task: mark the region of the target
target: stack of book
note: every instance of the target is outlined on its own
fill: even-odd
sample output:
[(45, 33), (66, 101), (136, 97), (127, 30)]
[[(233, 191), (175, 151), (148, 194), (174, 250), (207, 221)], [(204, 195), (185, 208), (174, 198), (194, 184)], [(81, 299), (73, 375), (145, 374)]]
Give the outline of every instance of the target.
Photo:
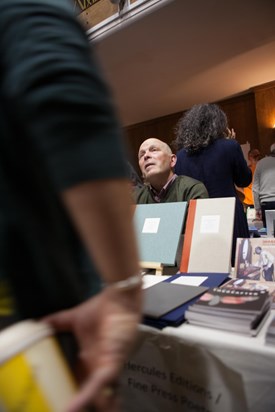
[(205, 293), (192, 305), (188, 309), (185, 314), (186, 320), (191, 324), (235, 332), (248, 335), (256, 336), (270, 313), (271, 303), (271, 297), (267, 291), (253, 291), (245, 289), (241, 289), (235, 290), (231, 288), (220, 287), (210, 289)]

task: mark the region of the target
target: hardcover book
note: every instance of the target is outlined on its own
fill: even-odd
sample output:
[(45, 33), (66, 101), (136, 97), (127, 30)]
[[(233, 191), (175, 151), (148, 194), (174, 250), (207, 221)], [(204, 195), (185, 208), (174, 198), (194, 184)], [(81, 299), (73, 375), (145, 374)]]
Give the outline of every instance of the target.
[(140, 258), (140, 262), (154, 262), (169, 266), (174, 266), (176, 261), (176, 256), (185, 218), (187, 202), (173, 202), (169, 203), (137, 204), (134, 213), (134, 224), (138, 243)]
[(166, 282), (162, 282), (148, 288), (144, 290), (144, 295), (143, 314), (148, 317), (155, 318), (159, 318), (167, 313), (197, 297), (204, 293), (208, 288), (203, 286), (196, 286), (182, 285), (174, 284)]
[[(158, 278), (158, 280), (163, 278), (166, 280), (159, 280), (166, 283), (182, 283), (181, 281), (183, 277), (189, 279), (188, 285), (199, 286), (203, 286), (209, 289), (209, 288), (219, 286), (227, 280), (229, 279), (228, 274), (218, 273), (179, 273), (172, 276), (164, 277), (166, 276), (153, 276), (155, 279)], [(147, 325), (161, 329), (167, 326), (178, 326), (185, 321), (185, 313), (189, 306), (195, 302), (198, 298), (198, 295), (187, 302), (182, 304), (171, 311), (162, 316), (158, 318), (148, 317), (145, 316), (143, 321)], [(145, 281), (145, 285), (149, 283), (151, 287), (150, 282), (146, 283)]]
[(231, 273), (231, 260), (232, 244), (235, 209), (235, 198), (231, 198), (222, 198), (196, 199), (190, 200), (189, 205), (182, 254), (180, 269), (181, 272), (208, 272)]
[(275, 238), (259, 237), (261, 238), (238, 238), (236, 245), (235, 272), (235, 277), (244, 279), (262, 281), (271, 282), (275, 281), (274, 273), (275, 251)]

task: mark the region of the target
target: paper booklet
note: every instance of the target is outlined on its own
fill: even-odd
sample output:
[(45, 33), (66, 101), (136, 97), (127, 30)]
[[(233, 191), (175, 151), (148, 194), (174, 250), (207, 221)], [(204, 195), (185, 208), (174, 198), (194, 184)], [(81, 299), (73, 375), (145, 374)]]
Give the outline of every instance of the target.
[(275, 282), (274, 268), (275, 258), (275, 238), (259, 237), (261, 238), (238, 238), (236, 245), (236, 252), (234, 273), (236, 278), (269, 282)]

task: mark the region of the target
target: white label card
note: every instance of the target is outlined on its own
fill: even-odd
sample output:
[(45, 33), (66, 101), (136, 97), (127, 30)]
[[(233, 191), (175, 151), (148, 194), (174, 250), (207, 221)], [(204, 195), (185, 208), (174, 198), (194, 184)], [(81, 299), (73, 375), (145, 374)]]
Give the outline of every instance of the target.
[(219, 232), (220, 220), (220, 215), (208, 215), (206, 216), (202, 216), (201, 221), (200, 229), (200, 233), (217, 233)]
[(179, 284), (183, 285), (198, 286), (202, 284), (208, 277), (202, 276), (190, 276), (186, 275), (188, 276), (181, 276), (172, 281), (171, 283)]
[(165, 275), (160, 276), (152, 275), (144, 275), (142, 278), (143, 283), (142, 288), (145, 289), (154, 285), (158, 283), (162, 282), (170, 277), (171, 276)]
[(157, 233), (158, 231), (160, 220), (160, 218), (146, 218), (144, 222), (143, 229), (142, 228), (142, 233)]

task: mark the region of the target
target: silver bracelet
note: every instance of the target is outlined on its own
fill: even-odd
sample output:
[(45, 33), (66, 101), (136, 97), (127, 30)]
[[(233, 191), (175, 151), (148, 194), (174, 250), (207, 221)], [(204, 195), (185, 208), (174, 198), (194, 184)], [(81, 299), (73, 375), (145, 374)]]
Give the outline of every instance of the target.
[(142, 285), (142, 277), (140, 273), (134, 275), (129, 277), (126, 279), (111, 283), (108, 283), (106, 286), (112, 287), (119, 290), (129, 290), (134, 289)]

